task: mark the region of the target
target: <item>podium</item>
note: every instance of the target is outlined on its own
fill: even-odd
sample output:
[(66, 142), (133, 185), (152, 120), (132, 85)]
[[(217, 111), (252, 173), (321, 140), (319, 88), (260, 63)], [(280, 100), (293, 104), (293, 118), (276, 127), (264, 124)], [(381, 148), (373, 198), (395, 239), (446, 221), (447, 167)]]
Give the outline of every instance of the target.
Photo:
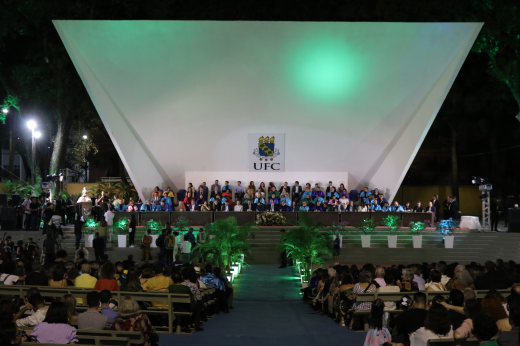
[(95, 211), (91, 201), (87, 201), (89, 202), (80, 202), (76, 203), (77, 209), (78, 209), (77, 212), (79, 216), (92, 216), (93, 218), (94, 211)]

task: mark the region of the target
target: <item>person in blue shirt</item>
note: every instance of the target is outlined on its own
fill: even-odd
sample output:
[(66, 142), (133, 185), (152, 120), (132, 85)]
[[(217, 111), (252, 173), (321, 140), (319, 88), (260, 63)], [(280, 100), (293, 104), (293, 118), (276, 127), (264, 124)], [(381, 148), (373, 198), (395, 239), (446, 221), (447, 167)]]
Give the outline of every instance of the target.
[(377, 204), (377, 200), (375, 199), (373, 199), (373, 203), (369, 206), (370, 211), (382, 211), (381, 205)]
[(150, 211), (152, 210), (152, 206), (150, 204), (148, 200), (147, 199), (146, 203), (142, 204), (140, 210), (141, 211)]
[(163, 201), (161, 201), (161, 210), (159, 211), (173, 211), (173, 209), (171, 205), (167, 204)]
[(163, 198), (162, 196), (161, 202), (165, 202), (164, 203), (169, 205), (172, 206), (172, 201), (170, 197), (168, 196), (164, 196)]
[(225, 185), (222, 188), (222, 192), (226, 192), (225, 191), (229, 190), (230, 194), (232, 191), (232, 187), (230, 186), (228, 181), (225, 181)]
[(264, 198), (260, 197), (261, 196), (257, 193), (253, 203), (255, 204), (255, 210), (258, 211), (264, 211), (265, 202)]
[(307, 205), (305, 201), (304, 201), (302, 205), (301, 207), (300, 205), (299, 211), (305, 211), (305, 212), (309, 211), (309, 207)]
[(317, 201), (316, 205), (311, 208), (311, 211), (318, 212), (322, 212), (324, 211), (323, 206), (320, 201)]
[(384, 206), (381, 207), (381, 208), (383, 212), (387, 212), (389, 207), (389, 203), (387, 202), (386, 202), (385, 201)]
[(120, 212), (124, 211), (127, 211), (128, 206), (125, 204), (125, 200), (122, 198), (121, 197), (120, 203), (116, 206), (115, 210)]
[(404, 212), (404, 208), (403, 207), (399, 205), (398, 201), (394, 201), (394, 204), (392, 206), (388, 207), (388, 212)]
[(387, 202), (386, 198), (384, 198), (383, 194), (379, 194), (378, 198), (377, 201), (378, 199), (378, 204), (379, 204), (383, 206), (385, 202)]
[(332, 198), (332, 196), (337, 196), (335, 197), (339, 199), (339, 194), (336, 192), (334, 187), (331, 187), (329, 192), (327, 194), (327, 198)]
[(363, 191), (360, 193), (360, 197), (364, 199), (365, 198), (371, 195), (371, 193), (372, 192), (368, 191), (368, 187), (365, 187)]
[(289, 207), (291, 207), (292, 203), (290, 197), (289, 199), (288, 194), (285, 194), (284, 197), (281, 198), (280, 201), (281, 202), (285, 201), (285, 204)]
[(312, 201), (313, 204), (317, 204), (317, 202), (320, 202), (322, 204), (326, 203), (325, 202), (323, 198), (318, 196), (316, 196)]
[(302, 195), (302, 199), (305, 199), (308, 194), (312, 199), (312, 193), (311, 193), (309, 188), (307, 187), (306, 186), (305, 190)]

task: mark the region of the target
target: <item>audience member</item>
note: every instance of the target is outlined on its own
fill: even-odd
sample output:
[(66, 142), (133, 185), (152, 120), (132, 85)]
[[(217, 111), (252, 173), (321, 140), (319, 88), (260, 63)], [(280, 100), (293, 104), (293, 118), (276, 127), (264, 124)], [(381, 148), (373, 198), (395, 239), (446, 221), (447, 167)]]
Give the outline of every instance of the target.
[(78, 342), (76, 335), (76, 329), (69, 324), (67, 308), (63, 302), (53, 302), (49, 307), (45, 319), (41, 322), (37, 323), (31, 333), (31, 338), (34, 338), (38, 343), (57, 344), (69, 344)]
[(483, 312), (491, 316), (495, 322), (500, 332), (509, 331), (512, 329), (508, 316), (499, 298), (491, 294), (487, 294), (481, 301), (482, 307)]
[(371, 312), (369, 322), (369, 329), (367, 334), (365, 340), (364, 346), (380, 346), (386, 342), (390, 342), (392, 338), (388, 329), (388, 321), (389, 317), (388, 312), (384, 311), (385, 303), (380, 299), (376, 299), (372, 304)]
[[(159, 291), (168, 292), (168, 287), (174, 283), (171, 278), (163, 275), (164, 267), (159, 264), (154, 264), (153, 269), (155, 276), (149, 279), (142, 285), (143, 291)], [(168, 307), (168, 302), (151, 302), (157, 308), (164, 309)]]
[(76, 303), (77, 301), (75, 297), (70, 294), (67, 294), (63, 296), (62, 301), (65, 305), (67, 310), (69, 322), (71, 323), (75, 323), (77, 322), (77, 318), (78, 316), (76, 312)]
[(78, 329), (95, 330), (102, 330), (106, 328), (108, 323), (108, 318), (105, 314), (100, 314), (99, 310), (100, 302), (100, 293), (96, 291), (92, 291), (87, 294), (86, 299), (88, 309), (84, 312), (78, 315), (77, 321), (78, 323)]
[(427, 346), (428, 339), (444, 339), (453, 338), (453, 330), (448, 317), (448, 310), (440, 304), (433, 304), (428, 311), (424, 326), (420, 328), (410, 336), (410, 346)]
[[(28, 304), (26, 305), (15, 314), (14, 319), (18, 327), (33, 326), (40, 322), (43, 322), (46, 316), (48, 309), (42, 296), (38, 293), (28, 296)], [(21, 318), (25, 312), (30, 310), (34, 310), (34, 313), (25, 318)]]
[(401, 309), (403, 305), (407, 307), (404, 312), (397, 317), (395, 326), (396, 336), (393, 340), (394, 342), (409, 343), (409, 335), (421, 328), (424, 327), (427, 315), (427, 306), (426, 295), (421, 292), (416, 292), (413, 297), (413, 302), (411, 299), (401, 300)]
[(119, 304), (118, 311), (119, 316), (115, 319), (110, 329), (117, 331), (140, 331), (143, 335), (144, 341), (142, 346), (151, 346), (152, 344), (151, 339), (157, 336), (147, 315), (140, 312), (138, 303), (130, 296), (125, 296)]

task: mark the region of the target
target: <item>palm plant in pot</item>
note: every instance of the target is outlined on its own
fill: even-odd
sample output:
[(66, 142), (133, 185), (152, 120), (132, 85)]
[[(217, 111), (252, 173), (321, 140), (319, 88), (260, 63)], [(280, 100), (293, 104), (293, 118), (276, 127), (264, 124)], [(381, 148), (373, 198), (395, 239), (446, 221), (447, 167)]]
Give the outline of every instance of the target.
[(447, 219), (449, 220), (443, 220), (435, 224), (435, 226), (437, 230), (443, 237), (445, 248), (453, 248), (454, 242), (454, 238), (453, 231), (457, 228), (459, 227), (459, 223), (451, 218)]
[(388, 247), (391, 248), (396, 248), (397, 246), (397, 236), (395, 233), (400, 229), (401, 225), (401, 221), (399, 216), (397, 215), (388, 215), (387, 217), (382, 220), (381, 224), (389, 228), (390, 229), (390, 233), (388, 236)]
[(162, 229), (164, 229), (164, 228), (159, 221), (155, 221), (152, 219), (149, 220), (145, 222), (146, 229), (150, 229), (151, 231), (152, 242), (151, 245), (152, 248), (157, 247), (156, 242), (156, 240), (161, 233)]
[(125, 217), (118, 219), (114, 228), (114, 232), (117, 234), (118, 240), (118, 247), (126, 247), (127, 241), (127, 237), (129, 233), (130, 219), (131, 218)]
[(238, 225), (235, 217), (229, 217), (225, 219), (220, 219), (209, 225), (205, 226), (205, 232), (207, 235), (206, 243), (197, 245), (194, 249), (200, 262), (205, 259), (217, 265), (227, 272), (231, 269), (232, 264), (241, 260), (242, 256), (250, 252), (249, 238), (254, 238), (254, 234), (250, 232), (257, 227), (250, 223), (240, 226)]
[(281, 237), (279, 245), (279, 252), (287, 251), (287, 256), (300, 264), (304, 281), (308, 281), (310, 277), (310, 269), (313, 264), (320, 264), (325, 262), (323, 257), (332, 255), (333, 244), (331, 238), (331, 232), (327, 231), (311, 219), (308, 214), (304, 212), (299, 212), (299, 222), (298, 227), (290, 229)]
[(427, 225), (423, 222), (419, 221), (416, 222), (410, 222), (409, 226), (412, 233), (413, 243), (413, 247), (416, 248), (422, 248), (422, 235), (417, 234), (425, 229)]
[(92, 247), (93, 245), (93, 240), (94, 234), (98, 231), (99, 227), (99, 223), (95, 222), (91, 217), (86, 216), (84, 219), (85, 223), (82, 228), (85, 240), (85, 247)]

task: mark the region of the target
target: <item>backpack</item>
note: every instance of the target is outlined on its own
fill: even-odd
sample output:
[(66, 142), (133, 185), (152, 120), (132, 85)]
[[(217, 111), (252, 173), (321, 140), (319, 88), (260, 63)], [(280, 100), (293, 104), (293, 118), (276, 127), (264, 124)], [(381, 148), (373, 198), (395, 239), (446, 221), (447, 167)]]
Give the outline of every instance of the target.
[(160, 247), (164, 245), (164, 235), (161, 234), (155, 241), (155, 245), (158, 247)]
[(171, 236), (170, 238), (169, 236), (168, 247), (169, 248), (173, 248), (175, 244), (175, 236)]

